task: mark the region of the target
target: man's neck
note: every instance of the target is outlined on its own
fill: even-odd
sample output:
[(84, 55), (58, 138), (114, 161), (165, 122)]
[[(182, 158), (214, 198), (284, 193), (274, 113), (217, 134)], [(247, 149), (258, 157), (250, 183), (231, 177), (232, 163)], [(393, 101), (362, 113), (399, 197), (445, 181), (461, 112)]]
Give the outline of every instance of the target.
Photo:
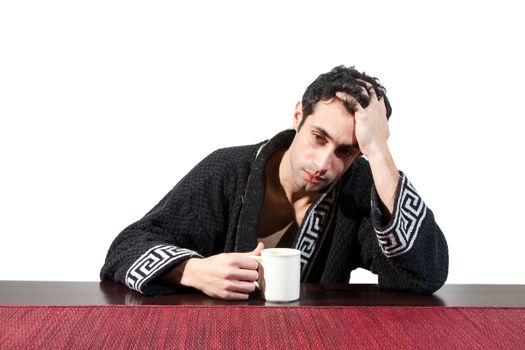
[(287, 151), (283, 150), (274, 154), (268, 161), (265, 168), (266, 184), (264, 203), (261, 214), (259, 226), (260, 230), (258, 234), (259, 238), (272, 238), (272, 235), (277, 235), (276, 240), (281, 239), (282, 235), (288, 230), (296, 230), (295, 228), (301, 225), (305, 214), (315, 195), (309, 193), (297, 191), (291, 173), (287, 168), (291, 169), (286, 156)]

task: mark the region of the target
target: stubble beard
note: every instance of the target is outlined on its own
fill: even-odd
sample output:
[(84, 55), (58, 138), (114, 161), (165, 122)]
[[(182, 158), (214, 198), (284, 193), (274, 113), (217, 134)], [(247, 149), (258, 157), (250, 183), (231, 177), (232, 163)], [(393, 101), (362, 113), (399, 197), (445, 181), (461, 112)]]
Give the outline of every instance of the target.
[(332, 174), (327, 173), (322, 176), (322, 181), (317, 184), (309, 182), (305, 177), (307, 176), (306, 173), (315, 174), (317, 170), (312, 170), (308, 165), (304, 164), (300, 164), (292, 170), (293, 174), (294, 181), (297, 187), (301, 190), (308, 192), (318, 192), (322, 190), (331, 184), (334, 180)]

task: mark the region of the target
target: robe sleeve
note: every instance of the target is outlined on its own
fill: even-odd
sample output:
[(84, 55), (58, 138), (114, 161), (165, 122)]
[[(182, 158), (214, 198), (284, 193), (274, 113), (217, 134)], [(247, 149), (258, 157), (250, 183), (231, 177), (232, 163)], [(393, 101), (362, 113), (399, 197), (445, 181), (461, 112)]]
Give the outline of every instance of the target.
[(404, 290), (422, 294), (431, 294), (437, 290), (445, 283), (448, 273), (448, 249), (445, 237), (436, 222), (433, 213), (427, 206), (405, 175), (400, 171), (400, 179), (397, 187), (396, 198), (393, 212), (388, 221), (383, 218), (377, 193), (373, 185), (371, 192), (370, 219), (365, 219), (359, 230), (358, 236), (361, 244), (361, 254), (365, 267), (378, 275), (378, 282), (380, 287)]
[(224, 226), (227, 219), (227, 204), (226, 187), (235, 182), (227, 163), (226, 156), (220, 150), (213, 153), (202, 161), (194, 168), (149, 212), (141, 219), (124, 229), (115, 239), (110, 247), (100, 274), (100, 279), (117, 281), (143, 294), (150, 295), (173, 294), (178, 287), (163, 285), (158, 282), (159, 277), (173, 267), (192, 257), (202, 258), (210, 255), (217, 237), (224, 234)]

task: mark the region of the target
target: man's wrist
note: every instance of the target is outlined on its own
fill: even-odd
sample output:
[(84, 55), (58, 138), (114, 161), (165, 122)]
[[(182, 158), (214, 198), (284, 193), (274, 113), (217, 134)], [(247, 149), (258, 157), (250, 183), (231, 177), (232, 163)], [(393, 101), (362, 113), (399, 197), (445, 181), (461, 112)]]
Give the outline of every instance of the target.
[(370, 145), (365, 149), (367, 150), (361, 150), (362, 154), (368, 158), (366, 159), (373, 160), (378, 160), (378, 161), (387, 159), (391, 157), (390, 151), (388, 146), (385, 142), (384, 144)]
[(194, 284), (192, 276), (192, 272), (195, 266), (195, 262), (199, 262), (200, 258), (191, 258), (184, 261), (177, 265), (160, 277), (160, 282), (170, 285), (177, 285), (179, 286), (197, 288)]
[(200, 288), (196, 284), (194, 276), (195, 275), (194, 271), (196, 266), (202, 259), (200, 258), (190, 258), (182, 263), (174, 269), (176, 274), (177, 274), (178, 284), (185, 287), (190, 287), (198, 289)]

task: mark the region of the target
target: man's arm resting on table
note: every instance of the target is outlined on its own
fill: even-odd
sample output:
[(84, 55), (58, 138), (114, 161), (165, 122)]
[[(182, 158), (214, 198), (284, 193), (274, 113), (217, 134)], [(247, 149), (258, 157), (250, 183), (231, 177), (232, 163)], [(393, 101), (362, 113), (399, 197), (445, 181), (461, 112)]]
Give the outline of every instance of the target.
[(244, 253), (224, 253), (204, 258), (191, 258), (183, 262), (170, 270), (159, 278), (160, 283), (171, 285), (177, 285), (194, 288), (201, 291), (211, 297), (229, 300), (246, 300), (255, 289), (254, 281), (258, 280), (258, 261), (248, 257), (250, 255), (259, 255), (264, 246), (261, 242), (252, 252)]

